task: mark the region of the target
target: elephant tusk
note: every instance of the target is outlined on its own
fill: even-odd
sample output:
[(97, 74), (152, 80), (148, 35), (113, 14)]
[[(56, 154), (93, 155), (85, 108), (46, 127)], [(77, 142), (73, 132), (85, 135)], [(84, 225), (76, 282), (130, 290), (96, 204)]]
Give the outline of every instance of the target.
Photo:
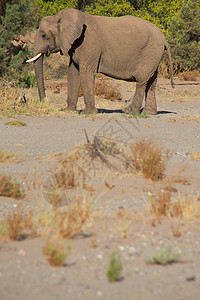
[(35, 61), (40, 57), (42, 56), (42, 53), (39, 53), (39, 54), (32, 58), (28, 60), (26, 60), (26, 63), (34, 62)]

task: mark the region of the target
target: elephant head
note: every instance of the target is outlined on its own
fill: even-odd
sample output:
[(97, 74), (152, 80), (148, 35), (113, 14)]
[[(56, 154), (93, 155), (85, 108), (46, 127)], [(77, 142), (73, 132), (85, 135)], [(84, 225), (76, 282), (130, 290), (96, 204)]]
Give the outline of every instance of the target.
[(44, 80), (43, 73), (43, 59), (44, 55), (49, 55), (60, 51), (61, 54), (67, 55), (73, 44), (75, 40), (81, 36), (84, 27), (82, 14), (80, 11), (70, 8), (68, 8), (61, 11), (57, 14), (53, 16), (44, 17), (42, 21), (36, 35), (36, 39), (34, 47), (34, 57), (26, 62), (35, 62), (35, 70), (38, 87), (39, 96), (41, 101), (45, 96)]

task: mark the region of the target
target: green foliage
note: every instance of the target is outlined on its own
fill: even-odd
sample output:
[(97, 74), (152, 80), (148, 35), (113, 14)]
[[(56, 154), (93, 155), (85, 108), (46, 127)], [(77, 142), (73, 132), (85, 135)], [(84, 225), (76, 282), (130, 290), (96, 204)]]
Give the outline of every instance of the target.
[(32, 6), (30, 2), (22, 1), (11, 1), (15, 3), (7, 3), (5, 9), (4, 16), (2, 12), (0, 19), (0, 77), (6, 77), (19, 83), (26, 83), (26, 85), (30, 85), (33, 80), (29, 80), (28, 66), (25, 66), (25, 61), (29, 55), (29, 51), (26, 43), (22, 40), (20, 35), (24, 35), (27, 31), (28, 27), (31, 26), (33, 18), (32, 17)]
[(134, 8), (129, 1), (125, 0), (116, 0), (118, 1), (110, 0), (100, 0), (93, 3), (92, 1), (91, 5), (86, 7), (86, 11), (91, 14), (98, 15), (113, 17), (117, 17), (125, 15), (130, 15), (134, 13)]
[(180, 8), (180, 7), (185, 0), (161, 0), (153, 1), (155, 0), (152, 0), (148, 1), (135, 1), (139, 3), (136, 15), (139, 17), (143, 18), (153, 23), (163, 30), (164, 32), (167, 28), (168, 23), (173, 16), (176, 15)]
[(107, 270), (107, 276), (109, 281), (112, 282), (116, 281), (120, 279), (122, 270), (123, 268), (121, 260), (121, 254), (119, 249), (118, 248), (112, 252), (110, 256), (110, 261)]
[(39, 8), (38, 13), (40, 16), (41, 17), (52, 15), (56, 14), (57, 13), (61, 10), (65, 8), (70, 8), (68, 7), (75, 8), (79, 8), (78, 5), (79, 0), (57, 0), (53, 1), (49, 0), (35, 0), (35, 3), (38, 7)]
[(189, 0), (183, 4), (178, 15), (172, 18), (169, 24), (169, 28), (167, 37), (171, 46), (171, 50), (174, 63), (177, 71), (192, 70), (200, 68), (200, 4), (199, 0)]

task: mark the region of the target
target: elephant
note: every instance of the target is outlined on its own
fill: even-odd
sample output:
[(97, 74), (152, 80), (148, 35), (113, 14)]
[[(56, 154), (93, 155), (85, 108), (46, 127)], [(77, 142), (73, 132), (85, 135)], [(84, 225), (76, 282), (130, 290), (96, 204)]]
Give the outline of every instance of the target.
[(132, 82), (136, 82), (136, 91), (130, 100), (130, 104), (124, 109), (124, 113), (141, 113), (143, 100), (145, 99), (145, 104), (142, 112), (149, 114), (157, 114), (156, 93), (157, 76), (159, 64), (162, 58), (164, 51), (167, 50), (169, 62), (171, 78), (171, 84), (174, 88), (172, 58), (168, 44), (163, 34), (159, 28), (150, 22), (134, 16), (109, 17), (92, 15), (72, 8), (65, 8), (55, 15), (44, 17), (37, 32), (34, 49), (34, 57), (26, 62), (34, 61), (40, 101), (45, 97), (45, 91), (43, 73), (43, 57), (52, 53), (60, 52), (61, 55), (69, 56), (69, 63), (67, 72), (68, 86), (68, 92), (66, 110), (72, 111), (76, 111), (80, 86), (82, 87), (84, 98), (85, 108), (82, 112), (86, 114), (96, 113), (94, 90), (95, 77), (96, 73), (100, 73), (116, 79)]

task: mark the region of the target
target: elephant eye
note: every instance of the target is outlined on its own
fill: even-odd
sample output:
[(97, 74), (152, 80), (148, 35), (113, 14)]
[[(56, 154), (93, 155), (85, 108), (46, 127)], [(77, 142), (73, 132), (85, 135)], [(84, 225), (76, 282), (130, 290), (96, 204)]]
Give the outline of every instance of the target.
[(44, 33), (42, 33), (42, 38), (46, 38), (46, 34)]

